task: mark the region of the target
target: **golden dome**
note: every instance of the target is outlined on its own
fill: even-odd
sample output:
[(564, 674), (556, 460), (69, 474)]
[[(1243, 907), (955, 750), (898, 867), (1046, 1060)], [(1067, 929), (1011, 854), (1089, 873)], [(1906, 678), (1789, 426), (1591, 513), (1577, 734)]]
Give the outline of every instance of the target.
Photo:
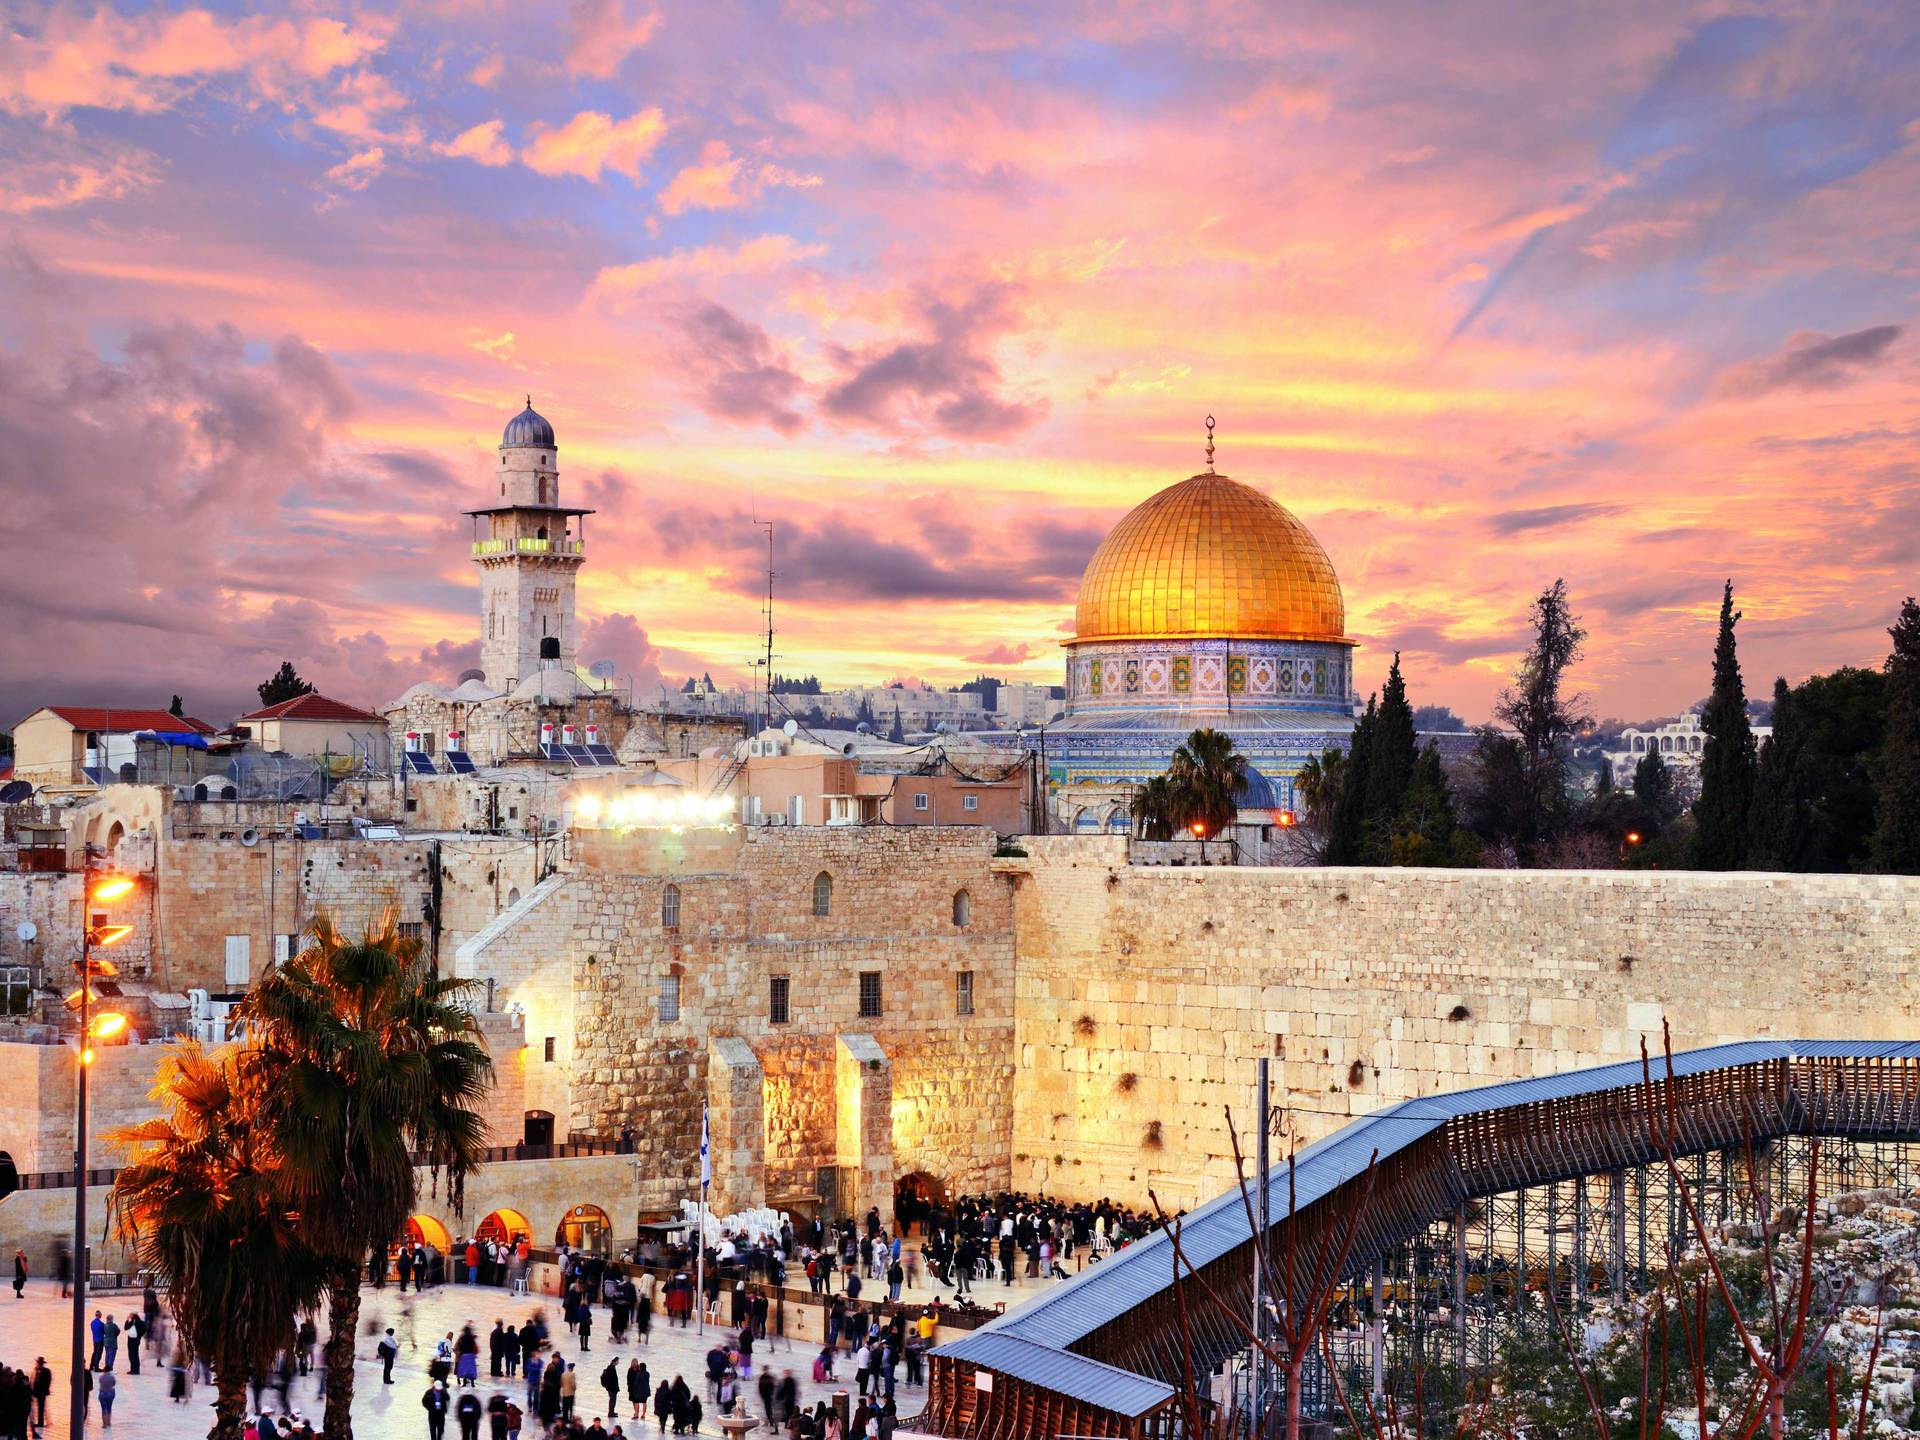
[(1345, 642), (1343, 597), (1335, 571), (1317, 539), (1294, 515), (1263, 493), (1220, 474), (1198, 474), (1151, 497), (1126, 515), (1105, 538), (1084, 572), (1078, 596), (1075, 643), (1099, 640), (1219, 637)]

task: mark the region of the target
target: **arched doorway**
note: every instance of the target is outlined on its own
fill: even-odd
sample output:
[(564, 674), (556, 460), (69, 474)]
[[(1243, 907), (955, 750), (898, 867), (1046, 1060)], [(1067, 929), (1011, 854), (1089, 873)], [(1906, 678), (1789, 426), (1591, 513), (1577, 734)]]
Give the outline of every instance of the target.
[(529, 1110), (524, 1113), (524, 1145), (529, 1148), (550, 1147), (554, 1141), (554, 1117), (551, 1112), (540, 1110)]
[(406, 1223), (405, 1233), (408, 1240), (417, 1244), (424, 1244), (444, 1256), (450, 1249), (451, 1237), (446, 1227), (438, 1220), (426, 1214), (410, 1216)]
[(480, 1223), (476, 1231), (476, 1238), (484, 1242), (490, 1241), (512, 1244), (523, 1235), (531, 1237), (531, 1224), (522, 1213), (512, 1209), (500, 1209), (489, 1214)]
[(925, 1235), (928, 1220), (934, 1210), (945, 1205), (948, 1198), (945, 1184), (929, 1172), (915, 1171), (896, 1179), (894, 1205), (895, 1218), (903, 1233)]
[(597, 1252), (604, 1255), (610, 1253), (612, 1241), (611, 1224), (606, 1212), (596, 1205), (585, 1204), (571, 1207), (556, 1229), (556, 1244), (563, 1244), (572, 1249)]
[(0, 1151), (0, 1198), (11, 1194), (19, 1188), (19, 1177), (16, 1165), (9, 1152)]

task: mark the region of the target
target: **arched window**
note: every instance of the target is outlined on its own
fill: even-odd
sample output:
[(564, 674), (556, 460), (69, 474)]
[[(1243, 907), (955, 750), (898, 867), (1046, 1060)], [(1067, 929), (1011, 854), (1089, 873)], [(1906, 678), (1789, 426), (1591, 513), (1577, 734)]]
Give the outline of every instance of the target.
[(812, 914), (817, 917), (830, 916), (832, 895), (832, 880), (829, 873), (822, 871), (814, 879), (812, 891)]
[(1690, 745), (1691, 749), (1695, 752), (1700, 752), (1702, 744), (1701, 737), (1695, 736), (1691, 738)]
[(661, 906), (661, 922), (664, 929), (677, 929), (680, 924), (680, 892), (677, 885), (668, 884), (663, 891)]
[(952, 920), (955, 927), (966, 927), (970, 920), (970, 895), (966, 889), (961, 889), (954, 895), (952, 903)]

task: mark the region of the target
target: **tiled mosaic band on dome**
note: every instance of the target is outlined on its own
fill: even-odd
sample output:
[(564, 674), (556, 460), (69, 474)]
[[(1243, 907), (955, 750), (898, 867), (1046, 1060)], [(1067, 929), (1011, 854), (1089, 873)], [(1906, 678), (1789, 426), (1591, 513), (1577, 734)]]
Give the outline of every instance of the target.
[(1348, 711), (1351, 703), (1351, 645), (1336, 643), (1225, 639), (1172, 642), (1089, 642), (1073, 645), (1066, 667), (1068, 711), (1073, 714), (1133, 708), (1163, 709), (1188, 703), (1208, 709), (1229, 705), (1263, 709)]

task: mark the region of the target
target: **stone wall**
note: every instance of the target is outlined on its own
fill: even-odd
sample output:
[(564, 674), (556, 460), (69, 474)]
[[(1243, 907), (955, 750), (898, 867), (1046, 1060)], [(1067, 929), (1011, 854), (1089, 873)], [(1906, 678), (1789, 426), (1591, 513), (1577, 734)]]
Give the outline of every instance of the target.
[(1014, 1113), (1014, 1183), (1072, 1196), (1110, 1195), (1137, 1204), (1151, 1184), (1165, 1201), (1190, 1204), (1232, 1181), (1223, 1104), (1243, 1122), (1250, 1109), (1255, 1056), (1275, 1058), (1276, 1102), (1303, 1143), (1373, 1109), (1405, 1098), (1636, 1057), (1643, 1034), (1657, 1047), (1662, 1017), (1672, 1021), (1676, 1048), (1758, 1037), (1920, 1038), (1920, 878), (1611, 872), (1128, 868), (1124, 840), (1028, 839), (1029, 859), (994, 862), (1016, 880), (1018, 1066)]
[[(530, 1052), (528, 1097), (551, 1092), (556, 1123), (573, 1132), (609, 1136), (632, 1124), (649, 1159), (641, 1168), (641, 1206), (670, 1205), (695, 1181), (701, 1105), (710, 1094), (710, 1044), (728, 1036), (745, 1041), (762, 1066), (766, 1194), (813, 1194), (817, 1169), (838, 1164), (835, 1037), (869, 1034), (886, 1059), (893, 1164), (968, 1190), (1007, 1183), (1013, 1082), (1012, 943), (1008, 886), (991, 872), (993, 836), (978, 829), (801, 829), (575, 832), (572, 876), (547, 884), (459, 951), (457, 972), (496, 978), (506, 1003), (526, 1006)], [(861, 974), (879, 975), (881, 1014), (861, 1015)], [(973, 1014), (956, 1015), (956, 975), (972, 973)], [(771, 980), (788, 981), (787, 1021), (770, 1016)], [(815, 879), (830, 876), (829, 914), (814, 915)], [(663, 901), (669, 884), (678, 890), (677, 925), (668, 926)], [(968, 925), (954, 925), (954, 894), (969, 893)], [(554, 1062), (542, 1059), (548, 1034), (555, 1038)], [(662, 1010), (677, 986), (677, 1015)], [(559, 1083), (542, 1092), (544, 1070)]]

